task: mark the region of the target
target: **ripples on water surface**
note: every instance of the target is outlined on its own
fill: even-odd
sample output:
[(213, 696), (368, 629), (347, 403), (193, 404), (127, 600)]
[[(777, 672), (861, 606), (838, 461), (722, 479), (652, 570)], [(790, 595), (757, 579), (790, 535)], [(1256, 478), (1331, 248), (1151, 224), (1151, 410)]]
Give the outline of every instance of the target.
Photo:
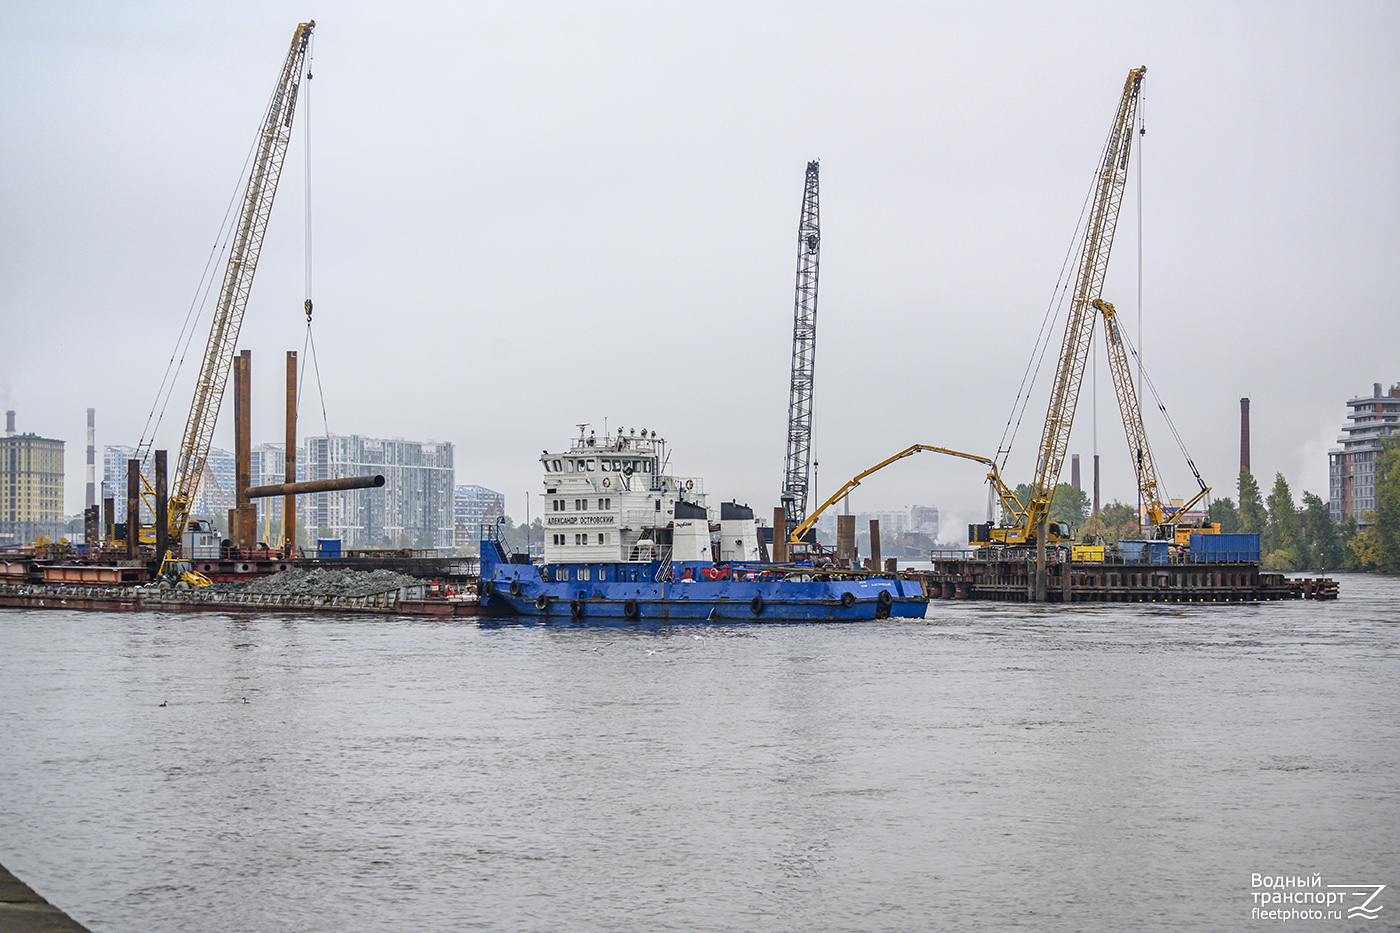
[(1251, 873), (1322, 873), (1325, 882), (1388, 884), (1382, 916), (1400, 912), (1400, 580), (1345, 577), (1335, 604), (1038, 607), (934, 602), (925, 620), (850, 625), (691, 627), (639, 632), (356, 617), (0, 612), (0, 861), (95, 931), (586, 930), (1212, 930), (1251, 927)]

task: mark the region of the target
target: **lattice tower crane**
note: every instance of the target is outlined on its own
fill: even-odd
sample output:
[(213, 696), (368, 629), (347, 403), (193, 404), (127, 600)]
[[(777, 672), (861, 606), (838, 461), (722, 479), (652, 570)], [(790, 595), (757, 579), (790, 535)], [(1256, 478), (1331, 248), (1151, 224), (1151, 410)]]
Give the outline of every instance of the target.
[(786, 533), (791, 533), (806, 517), (811, 467), (811, 427), (820, 239), (818, 188), (819, 161), (808, 161), (806, 169), (803, 204), (798, 234), (798, 250), (789, 415), (784, 480), (781, 496), (786, 516)]
[(168, 499), (168, 529), (171, 542), (179, 542), (202, 478), (260, 252), (292, 130), (292, 123), (314, 21), (298, 24), (276, 86), (260, 127), (257, 149), (242, 200), (241, 209), (186, 424)]
[[(1013, 527), (992, 529), (991, 538), (1005, 544), (1023, 544), (1035, 537), (1042, 522), (1047, 519), (1066, 452), (1096, 319), (1094, 303), (1101, 295), (1127, 177), (1140, 88), (1146, 69), (1145, 65), (1129, 72), (1099, 164), (1085, 236), (1080, 251), (1076, 281), (1042, 434), (1031, 495)], [(1046, 534), (1050, 540), (1066, 540), (1068, 536), (1062, 533)]]
[[(1096, 298), (1093, 305), (1103, 319), (1107, 355), (1129, 449), (1149, 524), (1157, 537), (1167, 536), (1171, 529), (1164, 529), (1170, 522), (1166, 506), (1162, 501), (1155, 464), (1142, 419), (1139, 399), (1133, 383), (1127, 352), (1114, 306)], [(1187, 458), (1199, 487), (1197, 494), (1177, 510), (1175, 514), (1182, 515), (1188, 512), (1210, 492), (1193, 463)], [(1207, 525), (1195, 530), (1207, 532), (1218, 531), (1218, 526)]]

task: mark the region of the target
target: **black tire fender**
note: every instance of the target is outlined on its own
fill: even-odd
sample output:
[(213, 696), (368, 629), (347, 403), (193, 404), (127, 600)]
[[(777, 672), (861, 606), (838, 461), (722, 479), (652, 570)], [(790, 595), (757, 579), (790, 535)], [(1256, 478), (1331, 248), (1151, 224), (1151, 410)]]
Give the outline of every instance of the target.
[(522, 587), (519, 580), (511, 580), (509, 587), (509, 591), (512, 597), (520, 597), (522, 592)]
[(847, 591), (842, 594), (841, 599), (841, 603), (843, 607), (849, 609), (853, 607), (857, 601), (854, 593)]
[(582, 599), (575, 599), (570, 602), (570, 608), (571, 616), (575, 618), (580, 618), (583, 614), (584, 604)]
[(639, 616), (639, 607), (636, 599), (629, 599), (624, 603), (623, 610), (624, 617), (630, 620), (636, 620)]
[(757, 616), (763, 612), (765, 605), (761, 596), (755, 596), (750, 603), (750, 608), (752, 613)]
[(888, 609), (894, 600), (889, 590), (881, 590), (878, 596), (878, 602), (880, 606)]
[(550, 597), (546, 594), (542, 594), (536, 599), (535, 604), (536, 608), (541, 611), (548, 611), (550, 604)]
[(494, 594), (495, 590), (494, 582), (490, 580), (487, 580), (482, 582), (480, 591), (482, 598), (488, 599)]

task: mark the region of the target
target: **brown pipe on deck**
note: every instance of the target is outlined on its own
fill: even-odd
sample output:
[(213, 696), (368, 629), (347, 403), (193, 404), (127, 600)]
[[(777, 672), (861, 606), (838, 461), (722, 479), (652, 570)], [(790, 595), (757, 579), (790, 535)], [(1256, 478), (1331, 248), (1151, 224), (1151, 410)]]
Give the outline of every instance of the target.
[(384, 475), (376, 475), (269, 485), (249, 488), (244, 494), (249, 499), (306, 494), (330, 491), (366, 488), (378, 488), (385, 485)]
[[(292, 483), (296, 481), (297, 387), (297, 351), (286, 351), (286, 413), (285, 436), (285, 483)], [(296, 544), (296, 504), (294, 495), (285, 495), (283, 507), (283, 547), (290, 551)]]

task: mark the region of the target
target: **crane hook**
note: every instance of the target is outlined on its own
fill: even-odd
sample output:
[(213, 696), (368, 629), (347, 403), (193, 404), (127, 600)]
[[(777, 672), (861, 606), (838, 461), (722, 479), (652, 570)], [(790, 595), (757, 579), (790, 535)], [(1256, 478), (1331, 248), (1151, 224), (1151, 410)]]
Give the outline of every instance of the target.
[(312, 313), (313, 307), (312, 302), (309, 298), (304, 301), (304, 308), (308, 325), (312, 319)]

